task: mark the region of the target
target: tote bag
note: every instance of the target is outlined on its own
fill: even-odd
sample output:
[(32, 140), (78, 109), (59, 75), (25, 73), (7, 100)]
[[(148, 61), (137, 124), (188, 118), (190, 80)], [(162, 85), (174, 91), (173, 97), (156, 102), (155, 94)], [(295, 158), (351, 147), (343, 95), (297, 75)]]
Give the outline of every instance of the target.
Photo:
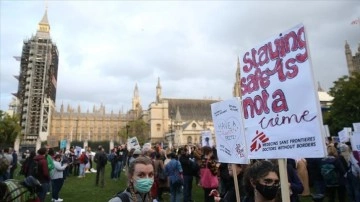
[(217, 188), (219, 183), (218, 181), (218, 177), (217, 176), (212, 174), (209, 168), (207, 167), (208, 161), (206, 161), (206, 167), (200, 169), (200, 177), (201, 175), (200, 183), (203, 188)]

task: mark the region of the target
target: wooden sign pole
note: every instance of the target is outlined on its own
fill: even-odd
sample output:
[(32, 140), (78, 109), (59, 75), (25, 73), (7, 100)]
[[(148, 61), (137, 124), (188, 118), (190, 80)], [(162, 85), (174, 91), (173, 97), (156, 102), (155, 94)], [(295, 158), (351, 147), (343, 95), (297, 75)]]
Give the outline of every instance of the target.
[(290, 194), (288, 178), (287, 171), (287, 164), (286, 159), (278, 159), (279, 173), (280, 174), (281, 190), (282, 201), (285, 202), (290, 202)]
[(231, 164), (232, 168), (233, 178), (234, 182), (234, 186), (236, 195), (236, 201), (239, 202), (240, 202), (240, 197), (239, 188), (237, 176), (236, 169), (236, 164)]

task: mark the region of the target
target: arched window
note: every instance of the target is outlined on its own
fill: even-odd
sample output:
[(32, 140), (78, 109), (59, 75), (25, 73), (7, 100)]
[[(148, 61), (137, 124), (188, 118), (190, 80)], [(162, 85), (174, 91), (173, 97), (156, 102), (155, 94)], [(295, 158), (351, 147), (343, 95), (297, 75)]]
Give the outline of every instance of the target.
[(157, 131), (160, 131), (161, 127), (161, 124), (156, 124)]
[(187, 143), (192, 143), (192, 136), (188, 136), (187, 141)]

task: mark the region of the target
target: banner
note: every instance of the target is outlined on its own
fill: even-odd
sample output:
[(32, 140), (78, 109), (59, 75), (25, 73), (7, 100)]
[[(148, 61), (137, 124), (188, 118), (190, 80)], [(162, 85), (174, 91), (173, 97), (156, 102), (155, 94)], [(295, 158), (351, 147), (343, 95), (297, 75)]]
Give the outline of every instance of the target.
[(127, 143), (127, 148), (129, 151), (133, 148), (137, 149), (141, 149), (141, 148), (138, 141), (137, 137), (130, 137), (132, 138), (128, 138)]
[(245, 52), (242, 57), (241, 70), (241, 88), (242, 102), (247, 150), (250, 159), (257, 159), (300, 158), (313, 158), (325, 156), (325, 141), (320, 104), (317, 93), (317, 89), (313, 77), (312, 69), (308, 49), (304, 25), (300, 24), (291, 29), (278, 34), (274, 37), (269, 39)]
[(351, 137), (351, 144), (353, 151), (359, 151), (360, 153), (360, 132), (353, 132), (353, 135)]
[(230, 163), (244, 164), (248, 164), (250, 162), (247, 158), (245, 142), (244, 130), (242, 122), (242, 112), (241, 107), (240, 100), (236, 98), (228, 100), (219, 102), (211, 104), (211, 108), (215, 131), (216, 141), (216, 145), (219, 162)]
[(202, 146), (206, 146), (211, 147), (213, 146), (213, 141), (211, 131), (203, 131), (201, 132), (202, 142)]

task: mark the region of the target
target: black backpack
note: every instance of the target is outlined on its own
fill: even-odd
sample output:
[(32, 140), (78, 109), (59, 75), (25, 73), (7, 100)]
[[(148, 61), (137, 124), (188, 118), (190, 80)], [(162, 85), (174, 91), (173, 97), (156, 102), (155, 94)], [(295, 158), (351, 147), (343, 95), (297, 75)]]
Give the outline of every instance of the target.
[(87, 164), (89, 161), (89, 159), (87, 155), (85, 155), (83, 162), (84, 160), (84, 164)]
[(30, 175), (38, 179), (41, 172), (41, 167), (40, 162), (39, 160), (35, 160), (34, 158), (33, 162), (32, 160), (29, 166), (29, 175)]
[(124, 192), (121, 192), (117, 193), (115, 197), (119, 197), (120, 198), (122, 202), (130, 202), (129, 195), (128, 195)]

